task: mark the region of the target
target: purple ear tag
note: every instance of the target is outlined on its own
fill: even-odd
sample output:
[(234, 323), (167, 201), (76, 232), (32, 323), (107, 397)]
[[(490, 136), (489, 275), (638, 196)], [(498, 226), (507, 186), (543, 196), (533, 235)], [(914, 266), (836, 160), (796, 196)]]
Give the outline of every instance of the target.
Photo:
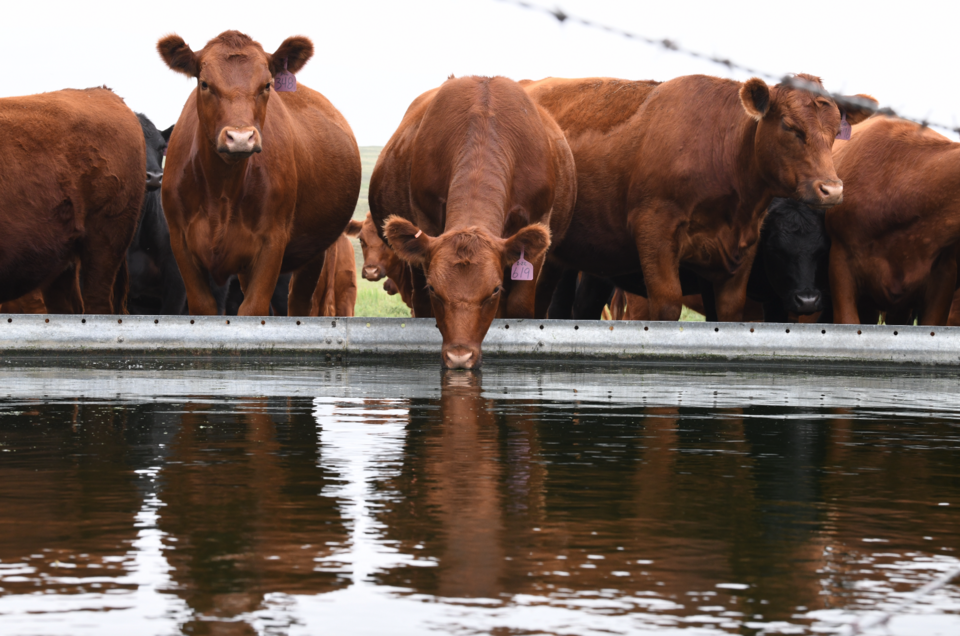
[(846, 118), (845, 112), (842, 112), (840, 131), (836, 138), (836, 139), (841, 140), (851, 140), (851, 127)]
[(296, 90), (297, 84), (295, 76), (287, 70), (288, 59), (284, 57), (284, 70), (278, 72), (275, 76), (274, 90), (278, 92), (295, 92)]
[(520, 258), (516, 261), (512, 267), (511, 276), (512, 281), (513, 280), (533, 281), (533, 265), (524, 259), (524, 251), (522, 247)]

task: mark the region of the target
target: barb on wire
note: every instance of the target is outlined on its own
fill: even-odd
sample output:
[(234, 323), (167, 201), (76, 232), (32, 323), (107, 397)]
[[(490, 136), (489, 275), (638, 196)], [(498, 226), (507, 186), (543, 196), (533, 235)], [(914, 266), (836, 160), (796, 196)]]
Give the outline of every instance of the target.
[(882, 108), (872, 101), (854, 96), (847, 96), (829, 92), (819, 85), (791, 75), (779, 76), (735, 62), (729, 58), (706, 54), (680, 45), (674, 40), (653, 38), (600, 23), (578, 16), (569, 14), (559, 7), (552, 9), (522, 0), (498, 0), (527, 10), (551, 16), (562, 24), (569, 22), (577, 23), (587, 27), (604, 31), (629, 39), (635, 40), (673, 52), (726, 67), (729, 71), (741, 71), (751, 75), (775, 81), (833, 99), (840, 106), (861, 108), (874, 113), (879, 112), (889, 115), (895, 115), (900, 118), (917, 124), (923, 128), (933, 127), (949, 131), (960, 135), (960, 126), (950, 126), (925, 120), (918, 120), (898, 115), (890, 108)]

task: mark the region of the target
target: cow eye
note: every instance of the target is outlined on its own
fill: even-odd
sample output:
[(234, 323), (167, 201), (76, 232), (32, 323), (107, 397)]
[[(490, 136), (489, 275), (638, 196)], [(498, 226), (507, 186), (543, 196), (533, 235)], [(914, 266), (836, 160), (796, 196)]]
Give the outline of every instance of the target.
[(365, 241), (363, 239), (359, 239), (359, 245), (360, 243), (361, 247), (365, 247), (366, 245)]
[(432, 285), (426, 285), (425, 290), (431, 295), (435, 295), (435, 290)]
[(204, 81), (201, 81), (201, 87), (203, 90), (207, 90), (209, 88), (208, 84)]
[(495, 297), (501, 293), (504, 289), (503, 286), (497, 286), (493, 291), (491, 295), (491, 298)]

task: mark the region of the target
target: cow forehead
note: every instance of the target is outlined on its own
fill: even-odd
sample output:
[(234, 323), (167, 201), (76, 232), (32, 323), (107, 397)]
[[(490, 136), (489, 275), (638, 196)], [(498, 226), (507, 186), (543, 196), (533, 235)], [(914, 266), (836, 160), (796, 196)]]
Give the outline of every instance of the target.
[(840, 113), (837, 104), (831, 99), (799, 89), (782, 90), (778, 105), (782, 115), (788, 115), (799, 122), (818, 122), (825, 125), (839, 125)]
[(265, 53), (259, 47), (247, 46), (242, 49), (236, 49), (219, 45), (208, 51), (204, 51), (200, 59), (200, 75), (203, 80), (234, 85), (245, 85), (253, 82), (258, 83), (266, 76), (270, 74), (269, 61)]

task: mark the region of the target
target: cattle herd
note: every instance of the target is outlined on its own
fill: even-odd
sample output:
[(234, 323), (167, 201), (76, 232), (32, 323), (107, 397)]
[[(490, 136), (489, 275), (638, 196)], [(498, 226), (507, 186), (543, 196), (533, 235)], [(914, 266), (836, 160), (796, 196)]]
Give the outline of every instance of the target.
[[(958, 284), (960, 144), (892, 114), (841, 101), (791, 85), (687, 75), (663, 82), (601, 78), (516, 81), (501, 77), (452, 77), (414, 100), (377, 161), (369, 187), (370, 212), (362, 223), (351, 220), (362, 184), (359, 149), (348, 122), (323, 95), (295, 81), (295, 75), (314, 54), (309, 38), (288, 37), (272, 55), (243, 33), (226, 31), (195, 52), (178, 35), (163, 37), (156, 47), (168, 67), (197, 81), (176, 124), (160, 132), (106, 87), (0, 99), (0, 312), (284, 315), (352, 315), (357, 292), (353, 250), (347, 236), (358, 236), (365, 257), (361, 275), (400, 295), (416, 317), (434, 317), (443, 337), (441, 360), (448, 368), (474, 368), (481, 363), (481, 343), (494, 317), (597, 319), (609, 305), (613, 318), (677, 321), (685, 304), (716, 320), (819, 321), (933, 325), (960, 324)], [(802, 81), (820, 85), (818, 77), (798, 75)]]

